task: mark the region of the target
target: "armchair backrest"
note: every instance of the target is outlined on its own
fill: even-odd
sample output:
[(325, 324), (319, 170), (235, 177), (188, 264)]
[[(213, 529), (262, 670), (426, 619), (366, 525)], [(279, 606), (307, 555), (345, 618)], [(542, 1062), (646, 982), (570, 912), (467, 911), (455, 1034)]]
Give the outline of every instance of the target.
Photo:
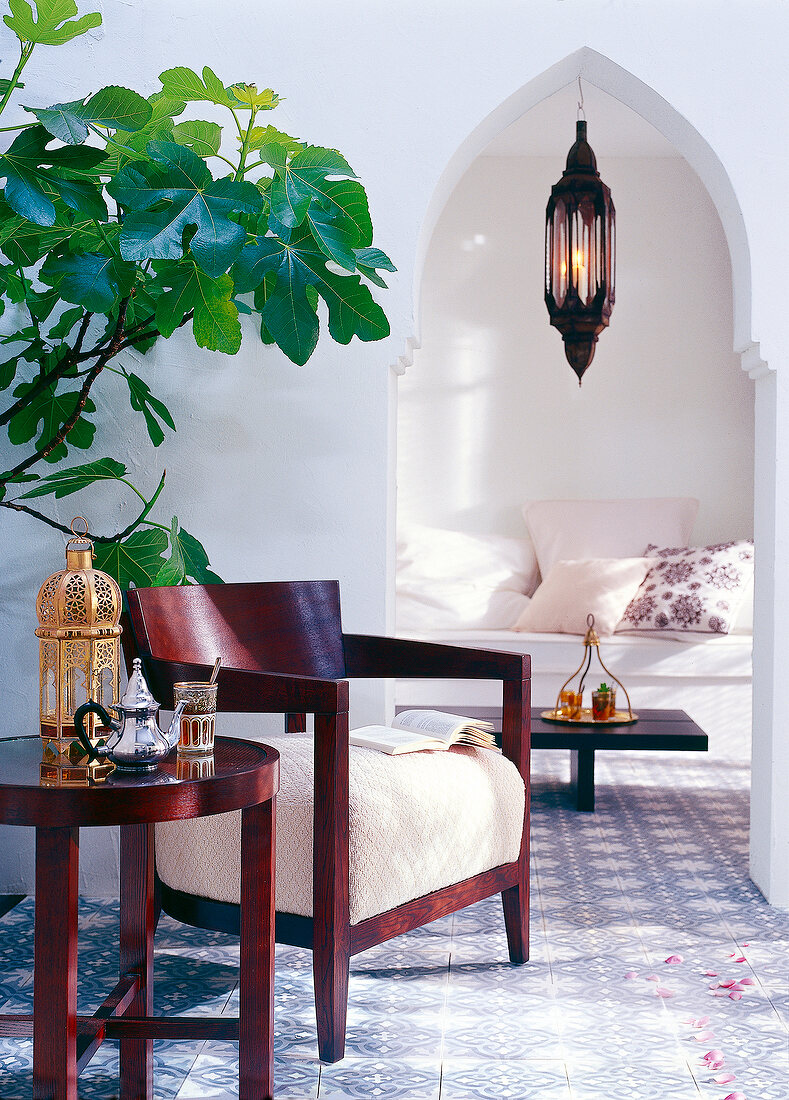
[(126, 594), (129, 615), (139, 655), (188, 663), (211, 664), (220, 655), (225, 667), (333, 678), (344, 677), (345, 673), (338, 581), (251, 582), (130, 589)]

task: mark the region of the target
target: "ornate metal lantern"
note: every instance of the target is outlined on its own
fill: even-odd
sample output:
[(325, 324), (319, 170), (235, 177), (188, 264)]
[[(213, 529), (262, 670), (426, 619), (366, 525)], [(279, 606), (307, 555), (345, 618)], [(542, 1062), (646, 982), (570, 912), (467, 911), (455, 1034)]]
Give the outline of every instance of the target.
[[(121, 592), (115, 580), (93, 567), (93, 544), (87, 536), (88, 526), (83, 517), (76, 517), (71, 526), (74, 537), (66, 544), (66, 568), (50, 576), (41, 587), (36, 602), (40, 659), (40, 732), (44, 742), (44, 760), (54, 764), (87, 764), (87, 757), (75, 735), (74, 714), (79, 706), (91, 700), (107, 708), (116, 704), (120, 693), (120, 634)], [(96, 720), (92, 713), (88, 718), (88, 732), (92, 738)], [(85, 532), (79, 533), (76, 528), (81, 519)]]
[[(587, 615), (587, 631), (584, 637), (584, 655), (580, 665), (560, 687), (553, 710), (543, 711), (541, 716), (546, 720), (564, 723), (587, 725), (605, 722), (614, 725), (634, 723), (639, 716), (633, 712), (628, 692), (622, 683), (604, 663), (600, 654), (600, 639), (594, 628), (594, 614)], [(584, 685), (591, 666), (594, 654), (602, 669), (607, 675), (608, 683), (602, 684), (600, 690), (592, 692), (592, 708), (583, 708)], [(616, 690), (613, 685), (620, 687), (627, 703), (627, 711), (616, 709)], [(579, 683), (571, 688), (573, 681), (580, 675)]]
[(614, 303), (615, 263), (615, 211), (609, 188), (603, 183), (597, 170), (595, 156), (587, 140), (586, 120), (578, 120), (576, 141), (569, 151), (564, 175), (552, 188), (546, 212), (546, 275), (545, 298), (551, 323), (562, 335), (567, 359), (580, 382), (593, 357), (599, 333), (607, 326)]

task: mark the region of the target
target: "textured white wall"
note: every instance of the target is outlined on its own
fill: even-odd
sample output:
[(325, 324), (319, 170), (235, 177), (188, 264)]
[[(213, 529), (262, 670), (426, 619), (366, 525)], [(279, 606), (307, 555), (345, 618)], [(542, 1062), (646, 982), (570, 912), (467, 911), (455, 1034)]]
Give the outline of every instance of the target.
[[(168, 468), (167, 504), (203, 535), (219, 570), (228, 577), (339, 574), (344, 584), (349, 627), (378, 630), (385, 622), (390, 404), (388, 367), (415, 333), (411, 295), (423, 227), (440, 197), (442, 175), (471, 132), (527, 84), (583, 47), (598, 51), (643, 82), (665, 120), (679, 119), (709, 142), (740, 205), (730, 211), (727, 231), (740, 226), (751, 250), (753, 297), (747, 291), (747, 259), (737, 267), (746, 305), (740, 328), (774, 370), (788, 365), (784, 312), (787, 221), (775, 218), (775, 196), (765, 193), (766, 181), (787, 177), (786, 47), (789, 11), (783, 0), (630, 0), (533, 0), (528, 5), (510, 0), (399, 0), (302, 0), (276, 5), (227, 0), (220, 6), (200, 0), (100, 0), (105, 26), (63, 50), (41, 50), (25, 73), (28, 102), (62, 102), (114, 81), (153, 92), (159, 71), (177, 64), (211, 65), (226, 79), (256, 80), (287, 97), (272, 121), (300, 137), (341, 148), (368, 187), (378, 241), (401, 269), (386, 300), (394, 335), (389, 344), (342, 349), (322, 344), (309, 368), (298, 370), (248, 342), (235, 361), (201, 356), (188, 344), (168, 344), (157, 356), (151, 387), (173, 392), (179, 432), (156, 456), (129, 426), (125, 403), (113, 411), (106, 430), (149, 477), (164, 461)], [(3, 571), (0, 580), (0, 672), (7, 728), (16, 733), (34, 728), (36, 671), (32, 607), (39, 582), (61, 562), (62, 542), (33, 523), (3, 513), (0, 520)], [(777, 419), (773, 485), (755, 510), (774, 521), (774, 566), (756, 584), (765, 626), (759, 752), (777, 774), (789, 774), (789, 741), (779, 724), (781, 670), (789, 661), (789, 640), (767, 621), (774, 602), (778, 624), (789, 616), (789, 573), (784, 566), (789, 534), (789, 421), (777, 414), (787, 406), (789, 371), (760, 385), (762, 422)], [(789, 906), (789, 822), (763, 771), (759, 773), (761, 812), (753, 859), (758, 882), (771, 898)], [(15, 55), (0, 24), (0, 58)], [(12, 841), (2, 837), (2, 859), (14, 864)], [(107, 527), (121, 518), (108, 506)]]
[(551, 186), (560, 175), (565, 162), (541, 157), (479, 157), (456, 188), (439, 221), (429, 247), (422, 284), (422, 344), (400, 387), (398, 494), (401, 519), (458, 529), (516, 535), (525, 531), (520, 507), (528, 499), (695, 495), (702, 502), (693, 537), (700, 542), (753, 535), (753, 386), (732, 350), (732, 298), (729, 254), (718, 215), (698, 178), (681, 158), (606, 158), (603, 146), (597, 148), (598, 165), (612, 192), (617, 212), (617, 296), (610, 327), (602, 333), (581, 389), (565, 358), (560, 335), (550, 325), (543, 299), (544, 209)]

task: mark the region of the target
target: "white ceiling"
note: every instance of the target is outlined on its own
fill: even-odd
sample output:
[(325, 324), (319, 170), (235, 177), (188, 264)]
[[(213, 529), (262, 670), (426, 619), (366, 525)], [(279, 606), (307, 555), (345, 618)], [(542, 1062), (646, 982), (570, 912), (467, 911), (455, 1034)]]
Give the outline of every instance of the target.
[[(675, 157), (680, 156), (674, 146), (649, 123), (622, 102), (584, 81), (582, 83), (585, 115), (588, 126), (588, 139), (598, 159), (612, 157)], [(577, 80), (541, 102), (501, 132), (483, 151), (482, 156), (544, 156), (565, 158), (575, 139), (575, 123), (578, 113), (579, 90)]]

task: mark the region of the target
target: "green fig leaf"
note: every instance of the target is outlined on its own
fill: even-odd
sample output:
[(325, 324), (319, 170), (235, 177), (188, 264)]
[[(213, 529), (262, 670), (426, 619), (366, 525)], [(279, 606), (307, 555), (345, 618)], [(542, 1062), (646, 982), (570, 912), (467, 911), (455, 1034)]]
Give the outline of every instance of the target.
[(92, 462), (56, 472), (41, 479), (41, 483), (28, 492), (22, 495), (22, 499), (52, 495), (57, 499), (70, 495), (99, 481), (118, 480), (125, 477), (127, 472), (126, 467), (114, 459), (107, 457)]
[(11, 14), (3, 17), (5, 23), (21, 41), (45, 45), (61, 45), (84, 33), (101, 25), (102, 17), (98, 12), (89, 13), (77, 19), (70, 18), (77, 15), (77, 6), (74, 0), (36, 0), (37, 18), (34, 18), (32, 7), (26, 0), (8, 0)]

